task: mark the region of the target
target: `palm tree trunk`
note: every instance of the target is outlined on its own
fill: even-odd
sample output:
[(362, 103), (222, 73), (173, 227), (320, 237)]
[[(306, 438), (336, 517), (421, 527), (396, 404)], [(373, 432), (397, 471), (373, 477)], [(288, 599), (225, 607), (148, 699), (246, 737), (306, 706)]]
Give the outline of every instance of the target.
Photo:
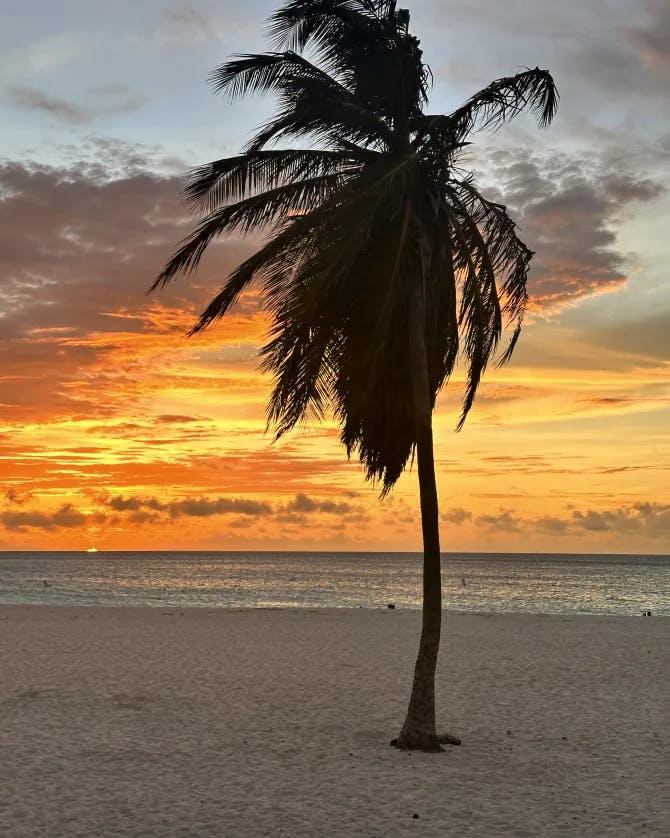
[(432, 407), (429, 388), (428, 363), (425, 335), (425, 306), (423, 290), (419, 285), (414, 291), (410, 305), (409, 319), (410, 323), (409, 333), (412, 373), (414, 412), (424, 556), (423, 567), (423, 597), (422, 628), (411, 696), (407, 713), (397, 744), (403, 749), (440, 750), (435, 723), (435, 674), (440, 641), (442, 605), (438, 503), (434, 464), (432, 428)]

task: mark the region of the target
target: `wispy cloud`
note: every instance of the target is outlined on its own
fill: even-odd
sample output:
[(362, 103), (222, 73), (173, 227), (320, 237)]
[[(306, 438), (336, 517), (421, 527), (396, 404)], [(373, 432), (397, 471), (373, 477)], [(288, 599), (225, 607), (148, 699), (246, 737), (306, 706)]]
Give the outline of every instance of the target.
[(644, 0), (640, 4), (647, 12), (647, 20), (641, 25), (625, 26), (621, 29), (630, 42), (636, 49), (645, 65), (657, 75), (659, 80), (664, 86), (667, 93), (667, 83), (670, 72), (670, 52), (667, 47), (670, 40), (670, 5), (664, 0)]
[(13, 107), (44, 113), (60, 121), (73, 125), (84, 125), (98, 118), (111, 116), (136, 110), (144, 103), (145, 99), (140, 93), (125, 85), (103, 85), (89, 90), (80, 101), (76, 102), (59, 98), (38, 89), (21, 87), (9, 87), (6, 92), (7, 99)]
[(88, 121), (89, 117), (83, 109), (68, 101), (50, 96), (39, 90), (13, 87), (8, 89), (7, 97), (11, 105), (23, 109), (39, 111), (54, 117), (59, 120), (72, 124), (82, 124)]
[(36, 40), (30, 41), (17, 48), (7, 51), (0, 62), (0, 69), (4, 78), (24, 78), (28, 75), (42, 75), (59, 70), (94, 52), (99, 47), (98, 40), (90, 34), (76, 31), (56, 31)]
[(165, 38), (176, 43), (195, 42), (210, 40), (220, 40), (221, 36), (216, 23), (212, 16), (202, 9), (190, 4), (176, 4), (164, 11), (159, 20), (159, 26)]

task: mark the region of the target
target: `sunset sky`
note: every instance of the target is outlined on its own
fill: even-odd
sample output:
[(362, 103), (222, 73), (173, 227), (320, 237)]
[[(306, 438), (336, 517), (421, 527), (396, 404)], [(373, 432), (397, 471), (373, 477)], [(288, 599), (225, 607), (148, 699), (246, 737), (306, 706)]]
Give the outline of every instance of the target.
[[(415, 470), (404, 475), (384, 502), (339, 445), (336, 425), (309, 426), (276, 443), (264, 432), (269, 380), (257, 370), (256, 357), (267, 323), (252, 292), (222, 324), (190, 339), (185, 334), (202, 307), (256, 242), (236, 237), (213, 246), (197, 275), (148, 297), (145, 290), (194, 221), (180, 205), (179, 192), (189, 167), (234, 154), (270, 111), (271, 101), (253, 98), (234, 105), (211, 93), (207, 73), (233, 53), (263, 50), (262, 24), (276, 4), (265, 0), (205, 2), (52, 0), (5, 0), (0, 35), (0, 347), (0, 549), (238, 549), (411, 550), (421, 546)], [(434, 418), (443, 550), (670, 553), (670, 165), (670, 6), (666, 0), (506, 0), (414, 0), (411, 23), (434, 75), (430, 112), (448, 112), (493, 79), (538, 65), (552, 71), (562, 97), (555, 124), (541, 132), (526, 115), (492, 135), (478, 134), (465, 159), (486, 194), (507, 204), (527, 244), (536, 252), (530, 278), (531, 312), (511, 365), (489, 371), (464, 430), (455, 434), (463, 383), (457, 374), (442, 395)]]

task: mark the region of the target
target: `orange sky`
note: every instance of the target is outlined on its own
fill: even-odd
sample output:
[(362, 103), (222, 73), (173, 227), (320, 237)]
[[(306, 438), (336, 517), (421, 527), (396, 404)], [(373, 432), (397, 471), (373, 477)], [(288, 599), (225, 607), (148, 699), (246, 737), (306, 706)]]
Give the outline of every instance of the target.
[[(267, 323), (252, 292), (222, 324), (190, 339), (184, 334), (227, 274), (255, 244), (234, 239), (214, 246), (197, 276), (147, 298), (145, 290), (192, 222), (176, 200), (186, 167), (234, 151), (262, 112), (244, 108), (238, 122), (218, 121), (223, 138), (214, 150), (195, 116), (191, 140), (163, 125), (158, 95), (145, 88), (146, 105), (105, 117), (65, 108), (52, 85), (61, 67), (82, 73), (93, 58), (83, 50), (59, 64), (59, 26), (54, 17), (51, 32), (35, 42), (31, 81), (43, 98), (14, 95), (15, 110), (5, 106), (13, 149), (0, 168), (0, 549), (417, 549), (421, 545), (415, 473), (406, 473), (384, 502), (345, 455), (333, 423), (302, 429), (274, 445), (264, 431), (264, 410), (271, 382), (257, 370), (256, 357)], [(668, 241), (667, 140), (660, 116), (667, 103), (654, 44), (664, 18), (633, 26), (634, 7), (622, 0), (607, 43), (629, 68), (627, 100), (605, 72), (609, 53), (584, 50), (582, 57), (551, 55), (563, 97), (556, 127), (539, 134), (530, 121), (494, 138), (468, 158), (488, 196), (507, 202), (535, 256), (531, 276), (532, 308), (514, 358), (506, 369), (490, 369), (464, 430), (455, 434), (463, 383), (456, 375), (437, 404), (435, 435), (444, 550), (670, 553), (670, 293)], [(534, 66), (543, 23), (530, 17), (520, 56), (494, 55), (500, 75), (522, 63)], [(461, 58), (450, 65), (432, 60), (435, 73), (453, 73), (458, 101), (477, 87), (471, 67)], [(211, 66), (232, 51), (226, 40), (209, 43), (201, 27), (192, 52), (178, 57), (188, 67), (198, 45)], [(417, 19), (431, 45), (445, 26), (441, 9), (428, 3)], [(463, 39), (492, 35), (486, 24), (464, 10), (459, 20)], [(152, 73), (169, 66), (172, 55), (153, 43)], [(202, 106), (204, 122), (228, 107), (215, 101)], [(264, 13), (259, 6), (244, 27), (256, 34)], [(659, 118), (636, 122), (637, 107)], [(436, 82), (437, 109), (447, 94)], [(589, 68), (591, 88), (578, 83)], [(224, 2), (222, 14), (240, 14)], [(484, 84), (497, 73), (486, 66)]]
[[(195, 311), (177, 306), (169, 291), (158, 298), (137, 297), (136, 308), (105, 313), (109, 325), (103, 330), (58, 326), (36, 327), (10, 340), (12, 362), (2, 381), (5, 419), (0, 435), (0, 483), (4, 488), (2, 548), (213, 549), (249, 548), (414, 549), (419, 544), (415, 473), (404, 475), (392, 495), (381, 503), (355, 463), (347, 463), (333, 424), (306, 428), (274, 445), (264, 431), (264, 405), (271, 382), (256, 370), (255, 351), (264, 334), (265, 317), (258, 313), (235, 314), (219, 327), (189, 339), (184, 336)], [(526, 331), (515, 364), (489, 373), (465, 430), (454, 434), (462, 382), (456, 377), (443, 394), (434, 419), (444, 549), (469, 550), (664, 551), (668, 532), (668, 365), (625, 349), (583, 343), (558, 321), (536, 317)], [(254, 297), (241, 304), (253, 312)]]

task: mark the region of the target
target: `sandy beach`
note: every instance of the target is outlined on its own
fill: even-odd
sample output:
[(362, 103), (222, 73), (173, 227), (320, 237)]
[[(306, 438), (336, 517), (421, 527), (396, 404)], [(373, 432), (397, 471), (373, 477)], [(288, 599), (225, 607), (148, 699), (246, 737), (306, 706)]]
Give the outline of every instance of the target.
[(387, 744), (397, 733), (405, 711), (418, 635), (419, 613), (402, 611), (198, 610), (1, 606), (0, 611), (0, 702), (2, 723), (0, 769), (0, 833), (7, 838), (42, 836), (427, 836), (667, 836), (670, 832), (670, 677), (670, 618), (446, 615), (438, 687), (440, 727), (461, 734), (464, 744), (437, 755), (401, 752)]

